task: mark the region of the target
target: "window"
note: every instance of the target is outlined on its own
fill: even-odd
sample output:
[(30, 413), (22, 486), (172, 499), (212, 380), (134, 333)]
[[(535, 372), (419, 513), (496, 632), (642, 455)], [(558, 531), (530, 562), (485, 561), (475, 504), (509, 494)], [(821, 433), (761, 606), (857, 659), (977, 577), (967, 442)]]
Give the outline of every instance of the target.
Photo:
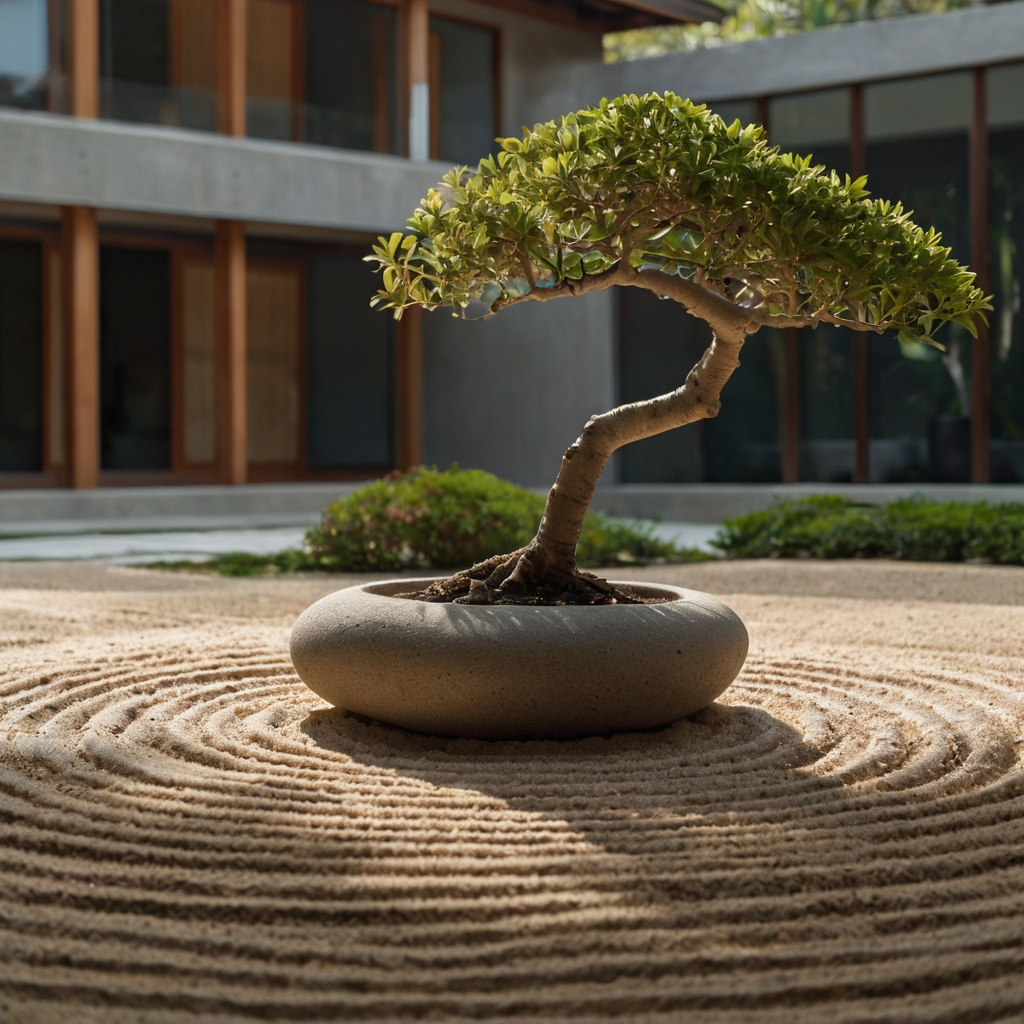
[[(619, 338), (618, 367), (620, 403), (644, 400), (672, 391), (680, 386), (711, 340), (710, 330), (704, 322), (693, 317), (674, 301), (662, 300), (641, 288), (616, 288), (619, 307)], [(707, 479), (706, 429), (704, 423), (696, 423), (627, 445), (619, 453), (620, 480), (624, 483), (682, 483), (699, 482)]]
[(103, 469), (166, 470), (171, 466), (170, 252), (162, 249), (140, 249), (103, 246), (100, 257), (100, 335), (101, 465)]
[[(834, 482), (851, 480), (854, 472), (855, 444), (853, 439), (852, 342), (849, 332), (827, 325), (799, 331), (800, 476), (803, 481)], [(845, 176), (851, 169), (850, 128), (850, 95), (848, 89), (834, 89), (773, 98), (769, 104), (769, 128), (771, 142), (784, 150), (812, 156), (816, 162)]]
[(1021, 315), (1021, 295), (1024, 279), (1021, 262), (1024, 257), (1024, 63), (989, 69), (987, 76), (987, 93), (990, 161), (990, 275), (995, 309), (990, 315), (992, 355), (992, 412), (991, 473), (993, 482), (1024, 482), (1024, 327)]
[(441, 18), (430, 18), (430, 62), (431, 130), (430, 151), (433, 158), (472, 166), (495, 151), (495, 139), (498, 133), (496, 106), (496, 33), (491, 29)]
[(0, 0), (0, 106), (63, 111), (62, 89), (64, 82), (60, 70), (62, 59), (62, 5), (51, 0)]
[(396, 12), (391, 6), (357, 0), (250, 0), (248, 7), (248, 133), (253, 137), (302, 141), (336, 147), (390, 153), (400, 151)]
[(38, 242), (0, 240), (0, 471), (40, 471), (43, 467), (43, 248)]
[(248, 267), (247, 284), (247, 324), (248, 346), (247, 373), (248, 459), (250, 463), (294, 467), (300, 459), (300, 398), (299, 367), (301, 322), (302, 268), (297, 264), (253, 261)]
[(768, 110), (770, 141), (785, 151), (814, 156), (815, 161), (842, 175), (850, 172), (850, 97), (848, 89), (833, 89), (774, 98), (770, 101)]
[(216, 42), (215, 5), (207, 0), (100, 0), (101, 116), (122, 121), (161, 124), (211, 131), (216, 129)]
[(856, 454), (854, 436), (852, 340), (850, 332), (823, 323), (814, 329), (808, 328), (799, 331), (800, 479), (815, 482), (847, 482), (853, 479)]
[(394, 463), (394, 346), (395, 322), (392, 317), (370, 307), (369, 301), (379, 287), (376, 276), (358, 253), (311, 259), (308, 270), (307, 402), (308, 467), (313, 470), (390, 468)]
[[(716, 417), (628, 445), (621, 453), (620, 472), (623, 483), (737, 482), (775, 482), (781, 478), (779, 417), (782, 409), (777, 399), (785, 368), (782, 332), (763, 329), (744, 346), (741, 365), (723, 390), (721, 413)], [(619, 288), (619, 402), (628, 402), (654, 397), (679, 387), (710, 342), (711, 332), (707, 325), (670, 300), (662, 300), (639, 288)]]
[[(955, 258), (967, 264), (970, 254), (968, 214), (968, 128), (970, 112), (970, 74), (958, 73), (866, 86), (864, 90), (869, 187), (874, 196), (901, 201), (920, 225), (937, 227)], [(969, 391), (970, 335), (955, 324), (940, 331), (939, 338), (950, 350), (945, 358), (936, 350), (916, 344), (900, 345), (893, 336), (870, 336), (870, 462), (872, 479), (880, 482), (928, 480), (947, 482), (969, 479)]]
[(753, 123), (758, 123), (757, 105), (754, 100), (737, 100), (733, 101), (727, 101), (711, 104), (711, 109), (721, 117), (728, 125), (738, 119), (743, 126)]

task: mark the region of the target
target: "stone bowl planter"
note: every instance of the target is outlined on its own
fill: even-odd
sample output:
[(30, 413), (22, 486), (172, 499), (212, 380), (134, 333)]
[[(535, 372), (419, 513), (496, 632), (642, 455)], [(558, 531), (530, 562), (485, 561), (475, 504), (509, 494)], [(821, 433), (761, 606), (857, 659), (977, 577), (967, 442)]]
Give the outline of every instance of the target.
[(728, 687), (744, 664), (749, 641), (743, 623), (729, 607), (710, 595), (671, 586), (616, 582), (617, 586), (640, 596), (669, 597), (669, 602), (649, 605), (549, 606), (487, 606), (428, 603), (391, 596), (423, 588), (429, 581), (404, 579), (347, 588), (317, 601), (299, 617), (291, 633), (291, 657), (299, 676), (314, 692), (337, 707), (406, 729), (447, 736), (489, 739), (560, 739), (659, 727), (706, 707)]

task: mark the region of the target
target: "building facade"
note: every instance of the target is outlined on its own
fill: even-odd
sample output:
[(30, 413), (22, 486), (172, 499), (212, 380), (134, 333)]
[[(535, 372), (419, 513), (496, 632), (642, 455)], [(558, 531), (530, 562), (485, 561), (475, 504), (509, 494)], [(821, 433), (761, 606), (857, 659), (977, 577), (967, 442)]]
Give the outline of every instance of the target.
[(368, 307), (377, 281), (363, 260), (375, 235), (400, 228), (426, 190), (454, 163), (476, 161), (508, 126), (518, 126), (536, 74), (569, 58), (598, 62), (603, 31), (702, 15), (701, 0), (665, 0), (659, 3), (426, 0), (1, 0), (0, 5), (0, 485), (54, 486), (267, 481), (364, 476), (418, 463), (423, 455), (422, 322), (416, 314), (397, 323)]
[(950, 14), (871, 23), (623, 65), (602, 64), (601, 34), (620, 27), (707, 16), (697, 0), (626, 3), (586, 0), (0, 0), (0, 487), (67, 487), (352, 478), (420, 463), (478, 465), (530, 486), (550, 483), (562, 452), (591, 413), (676, 387), (708, 340), (702, 323), (632, 288), (560, 303), (524, 304), (484, 322), (460, 322), (441, 311), (394, 320), (368, 307), (376, 279), (362, 259), (375, 235), (396, 229), (446, 168), (488, 152), (495, 136), (624, 91), (673, 90), (710, 103), (722, 116), (766, 123), (771, 140), (854, 176), (867, 172), (873, 194), (903, 201), (922, 222), (935, 224), (996, 299), (991, 326), (978, 340), (947, 330), (948, 357), (834, 329), (760, 333), (750, 340), (717, 419), (628, 447), (613, 470), (624, 483), (1024, 480), (1024, 331), (1020, 318), (1021, 255), (1024, 250), (1024, 0)]
[[(873, 196), (901, 201), (919, 224), (937, 226), (955, 258), (973, 268), (996, 309), (976, 341), (962, 328), (946, 328), (940, 335), (948, 355), (918, 345), (903, 347), (890, 335), (863, 335), (826, 326), (800, 331), (761, 331), (747, 342), (740, 369), (723, 394), (723, 410), (716, 419), (630, 446), (619, 456), (619, 480), (628, 483), (742, 482), (1017, 483), (1024, 481), (1024, 324), (1020, 315), (1024, 239), (1024, 4), (1017, 2), (941, 15), (878, 21), (627, 64), (554, 72), (545, 84), (543, 116), (608, 95), (670, 89), (708, 104), (725, 118), (765, 124), (770, 141), (855, 177), (866, 173)], [(612, 300), (617, 321), (617, 398), (628, 401), (663, 391), (682, 378), (710, 337), (704, 326), (672, 305), (629, 290)]]

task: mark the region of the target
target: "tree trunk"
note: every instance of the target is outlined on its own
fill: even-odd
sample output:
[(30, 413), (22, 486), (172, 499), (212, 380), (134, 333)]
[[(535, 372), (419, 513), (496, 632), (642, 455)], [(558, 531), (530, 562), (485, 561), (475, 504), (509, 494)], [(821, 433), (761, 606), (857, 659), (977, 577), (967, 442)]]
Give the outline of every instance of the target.
[(677, 301), (712, 327), (713, 340), (682, 386), (665, 395), (619, 407), (590, 419), (579, 438), (566, 451), (556, 480), (549, 494), (537, 535), (526, 548), (488, 560), (450, 578), (431, 585), (422, 595), (427, 600), (455, 600), (461, 603), (492, 603), (518, 593), (529, 599), (531, 590), (560, 587), (604, 600), (627, 599), (604, 581), (578, 571), (575, 555), (583, 521), (603, 469), (614, 452), (624, 445), (719, 413), (721, 391), (739, 364), (739, 357), (746, 335), (755, 332), (765, 319), (699, 284), (655, 271), (639, 272), (625, 265), (605, 282), (642, 287)]
[(602, 471), (613, 453), (624, 445), (701, 419), (715, 417), (719, 411), (721, 390), (737, 367), (748, 324), (719, 324), (709, 346), (682, 386), (671, 392), (651, 399), (624, 405), (590, 419), (580, 437), (565, 451), (557, 478), (548, 496), (544, 513), (536, 537), (520, 557), (508, 583), (535, 583), (554, 574), (570, 576), (577, 572), (575, 554), (584, 518)]

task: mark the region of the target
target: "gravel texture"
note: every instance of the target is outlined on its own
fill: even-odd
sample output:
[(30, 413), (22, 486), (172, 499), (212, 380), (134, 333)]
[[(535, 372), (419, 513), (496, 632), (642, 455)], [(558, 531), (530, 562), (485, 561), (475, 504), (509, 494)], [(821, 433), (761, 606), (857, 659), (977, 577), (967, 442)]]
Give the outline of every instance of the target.
[(991, 567), (862, 563), (751, 562), (638, 569), (629, 576), (711, 591), (738, 611), (751, 633), (751, 653), (738, 681), (708, 710), (660, 731), (568, 742), (449, 742), (334, 713), (297, 681), (287, 656), (288, 629), (305, 605), (352, 580), (320, 577), (234, 580), (84, 564), (0, 564), (0, 1021), (4, 1024), (395, 1020), (785, 1022), (961, 1022), (1024, 1020), (1024, 570)]

